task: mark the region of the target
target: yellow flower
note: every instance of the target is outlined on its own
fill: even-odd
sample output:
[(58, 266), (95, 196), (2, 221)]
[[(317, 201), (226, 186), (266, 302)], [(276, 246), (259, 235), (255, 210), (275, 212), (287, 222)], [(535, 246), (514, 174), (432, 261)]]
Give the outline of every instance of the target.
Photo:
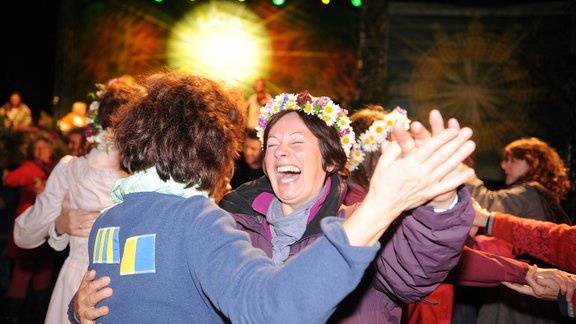
[(342, 144), (346, 145), (350, 143), (350, 138), (347, 136), (345, 136), (342, 140)]
[(328, 126), (332, 126), (334, 122), (334, 117), (331, 115), (324, 114), (322, 117), (322, 120), (325, 121)]
[(350, 125), (350, 121), (345, 115), (341, 115), (341, 116), (338, 121), (338, 124), (341, 130), (342, 129), (346, 128)]

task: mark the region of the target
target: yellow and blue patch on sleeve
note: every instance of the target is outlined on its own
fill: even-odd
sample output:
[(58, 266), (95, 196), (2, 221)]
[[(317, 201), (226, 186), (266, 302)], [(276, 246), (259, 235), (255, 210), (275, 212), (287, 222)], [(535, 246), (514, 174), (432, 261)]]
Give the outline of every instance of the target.
[(122, 259), (120, 265), (120, 275), (128, 275), (146, 273), (156, 273), (155, 264), (155, 244), (156, 234), (147, 234), (138, 236), (131, 237), (126, 240), (124, 247)]
[(99, 228), (95, 240), (93, 251), (93, 263), (98, 264), (112, 264), (120, 262), (119, 245), (118, 237), (119, 233), (119, 227), (109, 227), (105, 228)]

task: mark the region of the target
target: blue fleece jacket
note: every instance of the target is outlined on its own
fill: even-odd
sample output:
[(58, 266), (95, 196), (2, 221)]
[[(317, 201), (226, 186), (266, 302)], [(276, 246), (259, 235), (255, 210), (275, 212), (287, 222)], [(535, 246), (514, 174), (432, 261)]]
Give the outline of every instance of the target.
[(103, 214), (93, 226), (89, 240), (90, 269), (95, 269), (98, 277), (106, 275), (111, 277), (112, 296), (99, 304), (109, 306), (111, 312), (97, 321), (104, 323), (213, 323), (222, 321), (215, 308), (236, 323), (316, 323), (325, 322), (338, 304), (358, 283), (367, 267), (376, 255), (379, 245), (368, 248), (351, 247), (342, 228), (340, 219), (329, 217), (321, 224), (325, 236), (282, 267), (274, 266), (264, 252), (252, 247), (248, 235), (237, 230), (234, 219), (208, 199), (198, 196), (185, 199), (176, 196), (147, 192), (126, 195), (123, 202)]

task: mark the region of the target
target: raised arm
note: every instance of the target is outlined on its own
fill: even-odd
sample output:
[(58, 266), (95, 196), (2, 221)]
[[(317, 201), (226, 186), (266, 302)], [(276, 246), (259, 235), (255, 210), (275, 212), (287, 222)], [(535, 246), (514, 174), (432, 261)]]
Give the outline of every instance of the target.
[[(396, 127), (395, 136), (401, 139), (397, 142), (384, 142), (382, 148), (383, 152), (370, 182), (370, 188), (364, 200), (357, 210), (367, 215), (375, 215), (374, 210), (397, 213), (417, 207), (432, 200), (439, 202), (432, 207), (439, 208), (444, 208), (453, 203), (456, 192), (456, 188), (473, 174), (473, 170), (464, 170), (459, 168), (460, 163), (475, 150), (475, 144), (469, 140), (473, 132), (468, 128), (459, 129), (449, 128), (443, 130), (417, 147), (413, 145), (408, 151), (404, 148), (409, 146), (410, 138), (402, 127)], [(347, 232), (352, 243), (356, 237), (365, 239), (369, 238), (372, 243), (379, 239), (383, 232), (373, 230), (386, 229), (389, 224), (385, 226), (373, 226), (371, 230), (359, 232)], [(392, 155), (397, 156), (402, 153), (402, 157), (394, 161)], [(351, 216), (346, 222), (355, 222)], [(380, 221), (385, 218), (379, 217)]]
[[(432, 110), (429, 114), (429, 122), (431, 131), (425, 128), (420, 122), (416, 121), (412, 122), (410, 126), (410, 133), (407, 133), (399, 124), (395, 127), (393, 135), (400, 145), (402, 150), (402, 154), (406, 154), (428, 142), (431, 138), (439, 135), (447, 128), (458, 131), (471, 132), (471, 130), (466, 128), (462, 130), (457, 120), (453, 118), (449, 119), (446, 126), (442, 116), (438, 110)], [(438, 195), (431, 200), (426, 204), (437, 209), (447, 209), (454, 204), (454, 200), (456, 196), (456, 190), (454, 189)], [(459, 167), (454, 169), (451, 173), (447, 175), (447, 178), (454, 177), (466, 172), (471, 172), (467, 177), (467, 181), (474, 176), (472, 170), (467, 170), (463, 167), (461, 162)], [(469, 154), (473, 152), (471, 150)]]
[[(388, 239), (383, 241), (384, 247), (377, 259), (375, 288), (391, 297), (408, 303), (418, 300), (432, 292), (439, 283), (443, 281), (449, 271), (457, 262), (470, 228), (474, 214), (467, 189), (459, 189), (457, 198), (456, 186), (436, 192), (436, 196), (431, 196), (427, 205), (419, 207), (405, 217), (392, 228)], [(435, 140), (445, 132), (455, 131), (464, 136), (471, 136), (471, 132), (468, 128), (461, 129), (455, 120), (450, 120), (446, 129), (442, 117), (436, 110), (430, 113), (430, 122), (432, 126), (432, 135), (424, 128), (417, 125), (412, 127), (412, 137), (401, 128), (396, 128), (393, 132), (405, 156)], [(465, 171), (458, 166), (472, 151), (462, 151), (452, 169), (437, 181), (453, 181), (469, 175), (471, 170)]]
[(430, 206), (417, 208), (391, 228), (389, 240), (381, 242), (385, 246), (376, 261), (376, 279), (373, 284), (376, 289), (394, 299), (406, 303), (417, 301), (431, 293), (445, 278), (458, 261), (472, 221), (473, 213), (467, 190), (463, 189), (459, 191), (458, 202), (452, 209), (438, 213)]

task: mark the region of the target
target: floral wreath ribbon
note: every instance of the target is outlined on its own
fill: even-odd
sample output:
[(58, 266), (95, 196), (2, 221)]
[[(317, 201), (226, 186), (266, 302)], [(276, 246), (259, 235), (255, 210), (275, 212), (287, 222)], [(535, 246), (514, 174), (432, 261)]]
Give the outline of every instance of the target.
[(313, 115), (324, 121), (328, 126), (333, 127), (338, 131), (341, 144), (349, 160), (348, 167), (350, 171), (355, 171), (364, 160), (366, 152), (373, 152), (377, 151), (381, 144), (390, 134), (397, 123), (403, 123), (408, 130), (410, 121), (407, 117), (407, 113), (404, 109), (397, 107), (385, 116), (384, 120), (375, 121), (364, 134), (359, 137), (358, 141), (355, 141), (355, 135), (348, 117), (348, 111), (342, 108), (328, 97), (313, 97), (307, 90), (297, 94), (285, 93), (280, 94), (269, 100), (267, 104), (261, 108), (257, 126), (256, 127), (257, 134), (262, 146), (264, 142), (264, 132), (272, 116), (284, 110), (299, 110), (304, 112), (309, 115)]
[(399, 107), (396, 107), (393, 111), (385, 115), (384, 120), (378, 120), (373, 122), (366, 132), (360, 135), (357, 141), (353, 143), (349, 160), (348, 167), (351, 172), (357, 170), (360, 164), (364, 161), (366, 153), (371, 152), (375, 152), (380, 148), (380, 144), (388, 138), (396, 124), (404, 124), (405, 129), (409, 129), (410, 121), (407, 117), (407, 111)]
[(325, 122), (328, 126), (333, 127), (338, 131), (341, 144), (347, 156), (350, 157), (350, 150), (355, 139), (355, 135), (350, 123), (348, 116), (348, 111), (342, 108), (328, 97), (313, 97), (308, 91), (304, 91), (296, 95), (289, 93), (280, 94), (268, 101), (266, 105), (261, 108), (257, 126), (256, 127), (257, 135), (262, 145), (264, 142), (264, 131), (268, 123), (274, 114), (284, 110), (300, 110), (307, 114), (316, 116)]
[(100, 97), (103, 95), (105, 86), (101, 84), (97, 84), (98, 91), (88, 95), (93, 97), (94, 99), (90, 105), (86, 119), (87, 123), (86, 130), (86, 138), (87, 142), (92, 143), (93, 147), (104, 151), (107, 153), (111, 150), (113, 146), (112, 142), (113, 132), (111, 128), (103, 129), (102, 125), (98, 122), (99, 104)]

